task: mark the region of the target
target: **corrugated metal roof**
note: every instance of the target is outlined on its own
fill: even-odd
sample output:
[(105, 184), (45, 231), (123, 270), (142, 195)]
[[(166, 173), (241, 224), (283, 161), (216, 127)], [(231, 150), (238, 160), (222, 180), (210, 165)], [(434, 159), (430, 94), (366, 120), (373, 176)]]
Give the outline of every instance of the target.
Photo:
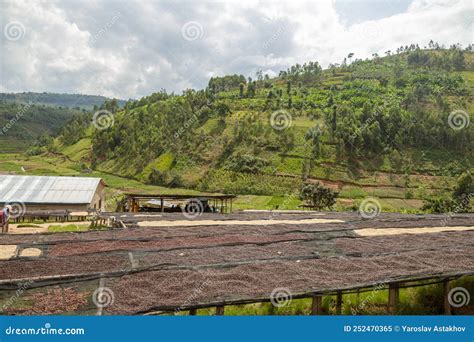
[(31, 203), (50, 203), (81, 204), (90, 203), (101, 180), (100, 178), (74, 177), (37, 176), (0, 175), (0, 203), (14, 202)]

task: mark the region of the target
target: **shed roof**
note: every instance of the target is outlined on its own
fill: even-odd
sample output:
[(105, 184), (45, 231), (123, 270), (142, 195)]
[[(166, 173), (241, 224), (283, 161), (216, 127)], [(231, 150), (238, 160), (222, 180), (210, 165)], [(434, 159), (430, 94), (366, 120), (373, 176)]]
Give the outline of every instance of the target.
[(15, 202), (30, 203), (53, 204), (86, 204), (91, 202), (98, 186), (103, 181), (99, 178), (79, 177), (38, 176), (0, 175), (0, 203)]
[(197, 199), (195, 198), (204, 199), (231, 199), (236, 198), (236, 195), (228, 194), (204, 194), (196, 195), (174, 194), (159, 194), (137, 193), (126, 193), (126, 196), (130, 198), (141, 199), (176, 199), (174, 200), (181, 199)]

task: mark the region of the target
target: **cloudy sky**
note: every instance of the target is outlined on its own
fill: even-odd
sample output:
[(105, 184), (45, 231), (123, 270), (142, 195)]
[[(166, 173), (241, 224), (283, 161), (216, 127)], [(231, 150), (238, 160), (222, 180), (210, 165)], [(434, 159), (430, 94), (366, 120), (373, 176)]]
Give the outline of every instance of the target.
[(1, 92), (19, 92), (24, 91), (97, 94), (126, 99), (140, 97), (164, 88), (169, 91), (181, 92), (185, 88), (204, 88), (210, 76), (237, 73), (252, 77), (259, 68), (272, 76), (295, 63), (317, 61), (325, 67), (330, 63), (338, 63), (351, 51), (359, 58), (365, 58), (376, 52), (380, 54), (406, 44), (417, 43), (424, 47), (431, 39), (446, 45), (460, 43), (465, 46), (473, 42), (473, 2), (469, 0), (391, 0), (245, 1), (75, 1), (1, 0)]

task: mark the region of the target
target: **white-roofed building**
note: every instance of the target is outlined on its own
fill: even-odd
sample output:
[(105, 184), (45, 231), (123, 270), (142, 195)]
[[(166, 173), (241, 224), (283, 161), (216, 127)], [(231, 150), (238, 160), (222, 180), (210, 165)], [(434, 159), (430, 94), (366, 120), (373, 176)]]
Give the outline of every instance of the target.
[(78, 177), (40, 176), (6, 175), (0, 175), (0, 205), (19, 203), (24, 205), (27, 210), (43, 210), (66, 209), (76, 211), (82, 211), (90, 209), (103, 210), (105, 205), (105, 184), (100, 178)]

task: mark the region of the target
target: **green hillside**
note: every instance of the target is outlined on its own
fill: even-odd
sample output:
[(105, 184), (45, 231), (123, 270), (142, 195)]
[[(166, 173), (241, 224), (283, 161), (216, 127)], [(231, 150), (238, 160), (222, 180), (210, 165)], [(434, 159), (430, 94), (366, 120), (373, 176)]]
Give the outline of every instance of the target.
[(92, 117), (85, 112), (103, 107), (104, 102), (112, 102), (118, 108), (124, 105), (125, 101), (121, 100), (111, 100), (102, 96), (97, 96), (73, 94), (38, 93), (26, 92), (24, 93), (0, 93), (0, 153), (17, 152), (23, 152), (34, 147), (39, 144), (44, 144), (50, 140), (45, 135), (55, 136), (73, 116), (79, 117), (83, 114), (86, 117)]
[(43, 143), (49, 139), (44, 136), (58, 134), (65, 123), (75, 115), (81, 115), (82, 111), (66, 108), (60, 108), (50, 107), (43, 105), (26, 104), (3, 102), (0, 101), (0, 153), (25, 151), (33, 145)]
[[(301, 202), (297, 196), (303, 183), (318, 181), (340, 192), (337, 208), (355, 207), (367, 196), (378, 197), (384, 210), (420, 210), (424, 200), (450, 194), (459, 176), (473, 167), (473, 129), (469, 122), (472, 118), (474, 85), (474, 54), (454, 47), (448, 50), (422, 50), (412, 46), (399, 49), (395, 55), (334, 65), (323, 71), (316, 62), (293, 66), (273, 79), (258, 72), (255, 80), (239, 75), (212, 78), (204, 91), (187, 90), (181, 95), (156, 93), (136, 101), (128, 101), (122, 110), (115, 109), (110, 127), (101, 130), (90, 124), (91, 114), (75, 117), (53, 144), (55, 153), (47, 155), (56, 166), (59, 160), (67, 170), (56, 169), (56, 173), (79, 173), (90, 172), (115, 178), (114, 188), (169, 189), (189, 189), (185, 191), (223, 192), (239, 194), (237, 208), (296, 208)], [(32, 173), (46, 172), (50, 168), (38, 165), (45, 159), (46, 155), (10, 161), (10, 172), (18, 172), (17, 166), (25, 164)]]

